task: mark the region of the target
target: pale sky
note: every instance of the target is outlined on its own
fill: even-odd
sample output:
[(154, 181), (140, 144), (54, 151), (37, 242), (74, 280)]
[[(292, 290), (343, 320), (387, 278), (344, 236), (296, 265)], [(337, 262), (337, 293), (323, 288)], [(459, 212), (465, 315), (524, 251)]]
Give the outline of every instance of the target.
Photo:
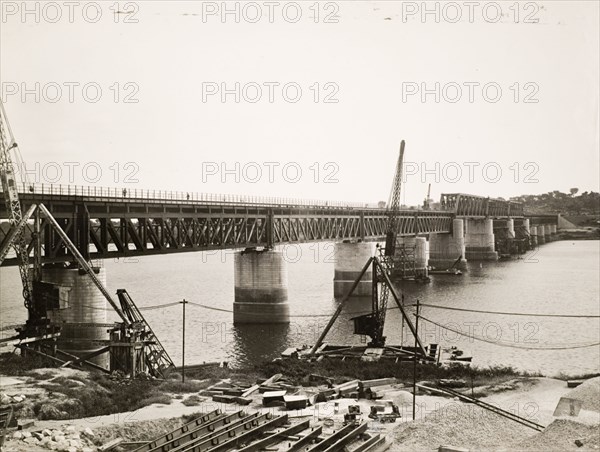
[[(0, 40), (0, 81), (7, 111), (24, 159), (42, 183), (54, 179), (56, 166), (62, 167), (61, 183), (69, 183), (69, 164), (77, 184), (85, 183), (81, 168), (88, 164), (88, 180), (96, 178), (95, 168), (103, 170), (97, 185), (124, 186), (124, 177), (134, 168), (139, 182), (127, 187), (375, 202), (388, 198), (400, 141), (406, 139), (406, 182), (404, 188), (406, 204), (421, 203), (430, 181), (434, 200), (444, 191), (506, 197), (574, 188), (599, 191), (599, 2), (538, 2), (535, 11), (521, 2), (517, 18), (511, 2), (499, 2), (503, 18), (492, 24), (496, 12), (481, 1), (470, 19), (466, 3), (456, 2), (463, 18), (452, 24), (455, 11), (440, 2), (439, 24), (433, 15), (421, 17), (421, 2), (320, 2), (316, 19), (312, 2), (299, 2), (302, 17), (294, 24), (292, 2), (279, 2), (270, 24), (268, 5), (258, 1), (255, 11), (241, 2), (239, 24), (233, 16), (207, 15), (222, 2), (131, 2), (137, 10), (136, 15), (115, 14), (103, 3), (101, 19), (92, 24), (89, 2), (77, 3), (71, 24), (66, 6), (57, 21), (51, 8), (22, 17), (21, 2), (2, 1)], [(289, 82), (303, 89), (298, 103), (286, 102), (281, 87)], [(230, 93), (222, 103), (220, 95), (207, 96), (209, 87), (234, 89), (240, 83), (240, 103)], [(81, 86), (91, 83), (103, 90), (99, 101), (92, 104), (93, 88), (85, 99)], [(424, 100), (410, 89), (433, 89), (439, 85), (439, 103), (432, 92)], [(76, 83), (73, 102), (69, 102), (68, 83)], [(256, 85), (263, 88), (262, 97), (252, 104)], [(268, 83), (274, 86), (274, 103), (269, 103)], [(240, 182), (235, 181), (235, 162), (239, 162)], [(249, 23), (258, 11), (263, 15), (257, 23)], [(41, 96), (23, 95), (23, 87)], [(232, 170), (222, 181), (222, 167)], [(330, 13), (338, 23), (325, 23)], [(473, 86), (473, 102), (469, 102), (469, 86)], [(324, 103), (327, 94), (338, 103)], [(455, 103), (457, 85), (463, 93)], [(124, 102), (127, 94), (138, 103)], [(495, 104), (496, 86), (502, 90)], [(115, 183), (115, 161), (120, 170)]]

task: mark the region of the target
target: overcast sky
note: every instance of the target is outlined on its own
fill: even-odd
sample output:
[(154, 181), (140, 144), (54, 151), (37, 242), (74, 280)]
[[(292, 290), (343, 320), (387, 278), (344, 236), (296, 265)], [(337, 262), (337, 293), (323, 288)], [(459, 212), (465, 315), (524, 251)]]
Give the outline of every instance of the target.
[[(599, 2), (523, 2), (516, 9), (511, 2), (480, 2), (471, 11), (466, 3), (428, 3), (440, 13), (422, 16), (421, 2), (322, 2), (314, 8), (313, 2), (239, 5), (240, 16), (222, 14), (220, 2), (131, 2), (127, 14), (112, 14), (109, 2), (102, 4), (100, 18), (91, 2), (78, 3), (71, 11), (59, 1), (60, 11), (47, 6), (23, 16), (22, 2), (2, 2), (0, 73), (3, 100), (32, 179), (68, 183), (71, 166), (75, 183), (205, 192), (268, 195), (372, 202), (388, 198), (400, 141), (406, 140), (405, 204), (421, 203), (430, 181), (434, 200), (443, 192), (462, 192), (502, 197), (571, 189), (599, 191)], [(222, 87), (231, 90), (222, 100)]]

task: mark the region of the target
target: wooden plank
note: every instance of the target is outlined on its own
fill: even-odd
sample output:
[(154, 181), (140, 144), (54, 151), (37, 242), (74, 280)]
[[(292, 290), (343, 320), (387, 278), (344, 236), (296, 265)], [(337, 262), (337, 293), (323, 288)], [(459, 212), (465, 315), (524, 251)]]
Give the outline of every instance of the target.
[(354, 380), (334, 386), (333, 389), (341, 390), (351, 388), (357, 388), (360, 381), (361, 380)]
[(270, 436), (239, 450), (239, 452), (252, 452), (260, 450), (265, 448), (290, 436), (300, 432), (307, 429), (310, 425), (310, 421), (307, 420), (296, 425), (290, 427), (280, 432), (275, 433)]
[(224, 403), (235, 403), (237, 397), (235, 396), (221, 395), (216, 394), (212, 396), (213, 401)]
[(241, 397), (247, 397), (260, 388), (260, 386), (266, 385), (267, 386), (272, 384), (281, 379), (283, 375), (281, 374), (275, 374), (261, 384), (254, 385), (249, 388), (241, 394)]
[(91, 358), (95, 357), (106, 352), (110, 350), (110, 347), (104, 347), (100, 349), (73, 360), (72, 361), (68, 361), (60, 367), (65, 367), (70, 365), (77, 364), (81, 362), (86, 361)]
[[(111, 371), (103, 367), (91, 362), (87, 361), (82, 361), (82, 363), (88, 366), (105, 373), (109, 374), (112, 372)], [(59, 349), (56, 349), (56, 353), (67, 357), (73, 359), (77, 359), (78, 357), (76, 356)]]
[(395, 384), (399, 381), (396, 378), (392, 377), (390, 378), (385, 378), (361, 381), (362, 387), (366, 389), (367, 388), (369, 388), (379, 386), (390, 385)]
[(257, 390), (259, 389), (260, 385), (257, 384), (252, 386), (240, 394), (241, 397), (247, 397)]

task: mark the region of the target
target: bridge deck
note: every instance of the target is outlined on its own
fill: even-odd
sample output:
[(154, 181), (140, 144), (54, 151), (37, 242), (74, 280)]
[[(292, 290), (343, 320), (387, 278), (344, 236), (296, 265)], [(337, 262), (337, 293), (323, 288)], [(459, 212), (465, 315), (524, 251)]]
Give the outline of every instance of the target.
[[(91, 259), (118, 258), (132, 256), (254, 247), (270, 247), (278, 245), (324, 241), (358, 240), (379, 241), (385, 238), (387, 213), (385, 209), (373, 204), (267, 197), (177, 192), (173, 191), (51, 185), (23, 185), (19, 187), (23, 210), (35, 203), (44, 203), (84, 256)], [(523, 217), (523, 206), (519, 203), (462, 194), (442, 194), (442, 210), (402, 210), (398, 212), (397, 232), (399, 236), (451, 232), (453, 219), (457, 217), (474, 218), (489, 217), (494, 218)], [(46, 263), (72, 261), (60, 237), (51, 228), (49, 222), (41, 218), (42, 261)], [(7, 221), (8, 213), (0, 200), (0, 244), (5, 240), (10, 226)], [(31, 221), (27, 226), (26, 235), (31, 252), (33, 247), (32, 232), (33, 226)], [(4, 260), (3, 265), (16, 265), (15, 259)]]
[[(168, 200), (163, 199), (46, 193), (22, 193), (21, 198), (24, 210), (34, 203), (44, 203), (84, 256), (93, 259), (101, 259), (158, 254), (252, 247), (270, 247), (278, 245), (324, 241), (358, 240), (371, 241), (384, 240), (387, 221), (385, 209), (371, 207), (361, 208), (327, 202), (321, 205), (270, 204), (260, 200), (254, 203), (178, 199)], [(399, 212), (398, 232), (401, 237), (434, 232), (451, 232), (453, 212), (405, 210)], [(41, 218), (41, 234), (43, 263), (72, 261), (59, 235), (52, 231), (48, 222)], [(8, 222), (0, 225), (0, 244), (8, 232)], [(0, 221), (9, 217), (4, 205), (0, 203)], [(33, 225), (29, 223), (27, 233), (30, 249), (34, 248), (31, 236)], [(15, 259), (6, 259), (3, 265), (15, 265)]]

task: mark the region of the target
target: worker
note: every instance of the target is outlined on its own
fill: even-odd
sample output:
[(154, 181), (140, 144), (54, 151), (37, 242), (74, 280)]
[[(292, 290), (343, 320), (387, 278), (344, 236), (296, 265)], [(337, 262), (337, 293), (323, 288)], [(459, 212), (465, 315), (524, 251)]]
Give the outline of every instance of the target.
[(122, 191), (123, 197), (126, 197), (127, 193), (127, 189), (125, 187)]

